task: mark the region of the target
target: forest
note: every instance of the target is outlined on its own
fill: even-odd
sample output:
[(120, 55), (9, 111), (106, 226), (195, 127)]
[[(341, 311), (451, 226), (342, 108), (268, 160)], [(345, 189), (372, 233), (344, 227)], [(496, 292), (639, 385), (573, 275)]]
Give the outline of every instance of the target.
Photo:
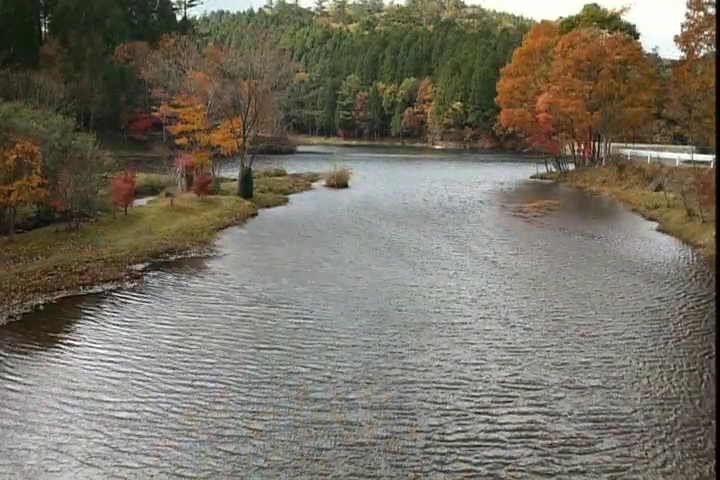
[(210, 41), (225, 45), (234, 43), (234, 36), (249, 25), (267, 26), (278, 33), (281, 44), (291, 51), (298, 68), (282, 106), (284, 123), (291, 132), (325, 136), (332, 135), (376, 139), (388, 136), (399, 138), (420, 138), (432, 141), (449, 134), (479, 137), (480, 133), (491, 134), (497, 113), (494, 98), (500, 68), (509, 61), (531, 23), (528, 19), (452, 2), (410, 0), (405, 5), (385, 6), (380, 2), (336, 3), (325, 6), (321, 1), (313, 10), (282, 2), (272, 3), (260, 10), (236, 13), (214, 12), (196, 19), (195, 34)]
[(675, 40), (684, 56), (676, 62), (642, 50), (636, 26), (623, 19), (625, 12), (588, 4), (573, 16), (540, 22), (451, 0), (408, 0), (403, 4), (386, 4), (377, 0), (318, 2), (310, 9), (282, 1), (242, 12), (217, 11), (193, 16), (201, 0), (0, 0), (0, 210), (0, 230), (12, 230), (18, 208), (30, 209), (41, 224), (69, 218), (77, 223), (98, 213), (97, 196), (114, 157), (101, 147), (115, 148), (109, 137), (154, 152), (177, 168), (180, 189), (191, 189), (196, 177), (218, 186), (215, 157), (239, 158), (238, 196), (252, 197), (252, 164), (257, 153), (290, 133), (376, 140), (389, 137), (432, 143), (449, 141), (477, 147), (531, 150), (551, 157), (558, 169), (605, 160), (610, 142), (687, 143), (715, 149), (715, 0), (688, 0), (684, 27)]
[[(283, 124), (292, 133), (372, 139), (388, 138), (421, 140), (425, 142), (458, 141), (483, 147), (522, 148), (528, 146), (525, 134), (497, 121), (502, 106), (496, 97), (503, 67), (509, 63), (528, 32), (539, 25), (530, 19), (451, 1), (409, 0), (401, 5), (384, 5), (380, 2), (364, 1), (351, 4), (340, 0), (327, 5), (320, 0), (311, 10), (288, 2), (269, 2), (263, 9), (234, 13), (219, 10), (194, 20), (194, 33), (209, 42), (232, 46), (236, 35), (249, 25), (267, 26), (279, 34), (279, 43), (291, 51), (298, 70), (282, 105)], [(674, 62), (663, 59), (655, 52), (642, 51), (636, 26), (624, 19), (625, 11), (606, 9), (595, 4), (588, 4), (577, 14), (546, 23), (556, 25), (558, 39), (573, 32), (609, 32), (625, 39), (624, 47), (634, 50), (634, 57), (623, 60), (642, 70), (648, 108), (634, 109), (637, 125), (613, 133), (613, 140), (637, 143), (710, 143), (710, 138), (693, 138), (682, 123), (681, 112), (671, 104), (685, 85), (673, 81)], [(585, 35), (584, 40), (594, 42), (585, 53), (603, 51), (602, 38), (596, 34), (591, 38)], [(687, 5), (691, 9), (714, 12), (714, 3), (693, 1)]]

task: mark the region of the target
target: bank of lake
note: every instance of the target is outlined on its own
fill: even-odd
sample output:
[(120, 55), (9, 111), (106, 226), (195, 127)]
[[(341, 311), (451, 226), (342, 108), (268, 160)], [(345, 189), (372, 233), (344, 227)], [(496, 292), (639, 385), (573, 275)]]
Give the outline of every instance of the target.
[(230, 180), (223, 182), (220, 194), (199, 198), (191, 193), (178, 193), (172, 198), (161, 195), (140, 207), (130, 208), (126, 216), (119, 212), (115, 218), (110, 214), (105, 214), (76, 230), (67, 230), (62, 226), (48, 226), (17, 235), (13, 242), (6, 238), (0, 239), (0, 248), (4, 254), (0, 257), (0, 322), (48, 302), (62, 297), (130, 285), (142, 279), (142, 270), (153, 262), (193, 255), (205, 254), (207, 245), (214, 239), (217, 232), (230, 226), (240, 224), (257, 215), (259, 209), (276, 207), (287, 203), (289, 195), (312, 189), (321, 176), (314, 173), (289, 174), (281, 172), (257, 173), (255, 180), (255, 193), (252, 200), (247, 201), (235, 196), (236, 182)]
[[(578, 188), (593, 194), (604, 194), (620, 202), (628, 208), (647, 219), (658, 223), (658, 231), (668, 234), (695, 248), (702, 256), (714, 263), (716, 258), (716, 224), (714, 207), (703, 212), (704, 222), (698, 212), (696, 191), (692, 186), (695, 176), (703, 173), (701, 168), (678, 167), (629, 161), (617, 161), (606, 166), (579, 168), (564, 173), (552, 172), (540, 173), (531, 177), (536, 179), (554, 181)], [(658, 180), (662, 180), (664, 184), (658, 192), (650, 186)], [(679, 192), (680, 188), (685, 190), (685, 202)], [(712, 180), (712, 193), (715, 189), (714, 174)]]

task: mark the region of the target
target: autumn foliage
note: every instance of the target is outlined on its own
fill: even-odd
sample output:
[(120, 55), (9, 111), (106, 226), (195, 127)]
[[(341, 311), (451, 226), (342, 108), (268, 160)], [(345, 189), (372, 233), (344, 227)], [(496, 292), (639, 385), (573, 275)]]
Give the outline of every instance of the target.
[(501, 108), (497, 123), (503, 128), (521, 135), (531, 149), (551, 155), (557, 170), (566, 170), (570, 160), (578, 165), (605, 160), (609, 155), (609, 143), (640, 128), (653, 107), (655, 90), (653, 68), (644, 56), (641, 45), (635, 38), (621, 31), (611, 32), (595, 27), (572, 30), (562, 36), (557, 22), (543, 21), (535, 25), (525, 36), (522, 44), (513, 54), (512, 61), (501, 70), (497, 88), (496, 104)]
[(211, 192), (212, 177), (206, 170), (202, 170), (196, 175), (195, 175), (192, 187), (192, 191), (199, 197), (201, 198), (210, 194)]
[(111, 194), (113, 207), (123, 209), (126, 216), (127, 214), (128, 208), (133, 202), (135, 198), (136, 176), (135, 171), (128, 168), (116, 176), (111, 181)]
[(691, 144), (715, 145), (716, 131), (716, 0), (688, 0), (685, 20), (682, 25), (681, 33), (675, 37), (675, 43), (683, 54), (682, 58), (673, 66), (670, 110), (671, 114)]
[(45, 182), (41, 175), (40, 148), (29, 139), (24, 138), (11, 139), (0, 145), (0, 212), (7, 209), (10, 213), (10, 235), (14, 234), (14, 217), (17, 207), (22, 204), (28, 204), (41, 199), (46, 196)]
[(126, 123), (125, 127), (129, 138), (140, 140), (145, 140), (147, 137), (147, 132), (159, 121), (152, 114), (144, 113), (140, 111), (135, 111)]
[[(289, 53), (277, 46), (273, 32), (264, 28), (247, 28), (235, 39), (239, 44), (228, 47), (207, 46), (188, 36), (166, 36), (150, 54), (142, 76), (152, 84), (156, 98), (161, 99), (161, 107), (155, 114), (173, 137), (175, 145), (186, 152), (197, 161), (191, 165), (186, 162), (177, 172), (186, 179), (180, 184), (191, 188), (193, 183), (190, 179), (207, 167), (212, 177), (217, 176), (217, 165), (211, 159), (217, 156), (238, 155), (240, 176), (251, 174), (253, 161), (262, 144), (263, 138), (269, 138), (278, 130), (279, 120), (277, 94), (284, 85), (290, 74)], [(240, 186), (250, 184), (238, 181), (238, 195), (251, 199), (253, 192), (241, 190)], [(199, 162), (199, 152), (205, 152), (205, 158)]]

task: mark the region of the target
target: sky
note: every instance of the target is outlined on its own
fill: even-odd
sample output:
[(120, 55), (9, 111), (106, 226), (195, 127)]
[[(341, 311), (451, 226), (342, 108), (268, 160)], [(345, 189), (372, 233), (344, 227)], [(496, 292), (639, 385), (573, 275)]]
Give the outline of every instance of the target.
[[(672, 39), (680, 30), (684, 17), (686, 0), (465, 0), (469, 4), (478, 4), (486, 8), (518, 14), (538, 20), (545, 19), (552, 19), (577, 13), (584, 4), (594, 2), (608, 8), (631, 7), (626, 19), (636, 24), (641, 36), (641, 41), (644, 47), (648, 51), (657, 46), (662, 57), (667, 58), (679, 58), (679, 53)], [(258, 8), (264, 4), (265, 0), (206, 0), (202, 10), (243, 10), (249, 7)], [(308, 6), (315, 2), (310, 0), (300, 0), (301, 4)]]

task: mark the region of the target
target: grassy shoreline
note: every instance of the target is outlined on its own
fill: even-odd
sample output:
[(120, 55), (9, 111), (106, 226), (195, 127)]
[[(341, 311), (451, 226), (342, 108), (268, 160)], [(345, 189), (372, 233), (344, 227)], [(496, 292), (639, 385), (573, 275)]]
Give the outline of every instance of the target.
[(100, 217), (93, 223), (85, 225), (76, 231), (57, 230), (55, 226), (42, 228), (18, 235), (12, 243), (6, 238), (0, 239), (0, 244), (3, 254), (0, 258), (0, 325), (7, 319), (58, 298), (134, 284), (142, 278), (142, 269), (137, 265), (203, 253), (218, 231), (230, 226), (242, 224), (258, 214), (258, 210), (283, 205), (289, 201), (288, 195), (310, 190), (321, 175), (312, 173), (283, 175), (258, 174), (255, 180), (255, 197), (249, 202), (234, 196), (236, 181), (227, 181), (222, 184), (221, 194), (200, 199), (189, 193), (177, 194), (171, 207), (169, 198), (160, 197), (143, 206), (130, 209), (127, 216), (120, 214), (115, 218), (108, 214)]
[[(692, 176), (702, 173), (702, 169), (694, 170), (690, 168), (665, 166), (655, 164), (651, 165), (638, 162), (619, 162), (605, 167), (593, 168), (583, 168), (560, 174), (553, 172), (534, 175), (530, 178), (557, 181), (594, 194), (605, 194), (619, 201), (631, 210), (650, 220), (658, 223), (658, 231), (672, 236), (693, 247), (705, 258), (714, 263), (716, 259), (715, 216), (714, 205), (704, 211), (705, 222), (700, 221), (697, 206), (697, 200), (694, 189), (686, 187)], [(649, 191), (648, 187), (655, 179), (663, 178), (666, 184), (666, 191)], [(689, 216), (679, 192), (681, 187), (686, 189), (686, 201), (692, 211)], [(715, 188), (713, 175), (712, 191)]]

